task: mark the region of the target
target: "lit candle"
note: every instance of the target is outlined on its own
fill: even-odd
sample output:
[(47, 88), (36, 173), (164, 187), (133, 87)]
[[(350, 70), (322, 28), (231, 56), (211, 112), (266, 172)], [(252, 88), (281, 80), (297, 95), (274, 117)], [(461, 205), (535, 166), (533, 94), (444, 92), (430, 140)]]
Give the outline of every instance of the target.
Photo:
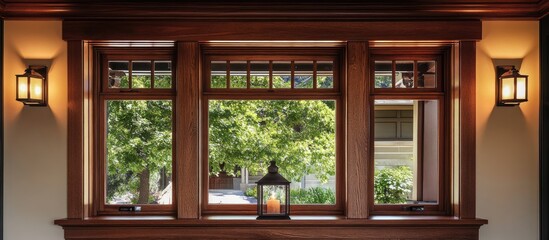
[(275, 193), (273, 191), (270, 198), (267, 202), (267, 213), (276, 213), (276, 214), (280, 213), (280, 200), (276, 199)]

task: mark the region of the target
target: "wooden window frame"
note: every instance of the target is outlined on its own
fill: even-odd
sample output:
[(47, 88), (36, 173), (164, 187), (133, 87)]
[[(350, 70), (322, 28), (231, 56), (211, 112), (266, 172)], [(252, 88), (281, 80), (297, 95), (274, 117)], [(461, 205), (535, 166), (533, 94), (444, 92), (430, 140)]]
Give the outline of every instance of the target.
[[(68, 65), (68, 106), (67, 219), (57, 219), (54, 223), (63, 227), (66, 239), (83, 239), (188, 238), (226, 238), (227, 232), (251, 238), (285, 238), (308, 239), (312, 237), (325, 238), (360, 238), (366, 236), (377, 238), (397, 238), (442, 239), (449, 236), (466, 239), (478, 239), (478, 228), (488, 221), (476, 218), (475, 179), (475, 143), (476, 41), (482, 38), (482, 23), (478, 20), (450, 20), (432, 21), (408, 20), (396, 21), (376, 20), (330, 21), (312, 21), (302, 18), (289, 21), (272, 20), (258, 21), (227, 21), (212, 17), (212, 21), (134, 20), (63, 20), (63, 39), (67, 41)], [(298, 216), (287, 221), (258, 221), (237, 216), (215, 217), (201, 217), (199, 159), (200, 105), (202, 100), (200, 78), (200, 44), (216, 41), (243, 41), (253, 45), (253, 41), (283, 41), (283, 43), (266, 42), (263, 46), (283, 45), (300, 46), (320, 45), (310, 41), (338, 40), (321, 44), (346, 45), (345, 69), (346, 83), (341, 87), (345, 110), (345, 135), (346, 191), (345, 216), (333, 218)], [(92, 202), (89, 196), (91, 179), (88, 152), (91, 144), (87, 139), (94, 129), (87, 124), (91, 114), (89, 89), (91, 62), (89, 46), (97, 44), (133, 46), (140, 45), (174, 44), (169, 41), (147, 43), (142, 40), (175, 40), (177, 48), (177, 86), (178, 124), (184, 131), (177, 131), (177, 153), (181, 160), (176, 181), (179, 195), (176, 216), (126, 217), (96, 217), (89, 209)], [(447, 44), (452, 46), (451, 100), (452, 124), (451, 214), (447, 216), (371, 216), (367, 200), (369, 180), (366, 161), (369, 155), (370, 140), (366, 128), (370, 119), (369, 105), (370, 101), (369, 46), (375, 46), (389, 39), (397, 41), (395, 45), (416, 46), (417, 41), (428, 41), (427, 45)], [(156, 29), (152, 35), (150, 29)]]
[[(370, 132), (370, 140), (374, 142), (374, 132), (375, 116), (374, 101), (378, 99), (415, 100), (436, 100), (438, 103), (438, 158), (438, 200), (436, 204), (375, 204), (374, 197), (374, 183), (373, 179), (375, 167), (374, 152), (374, 143), (370, 147), (370, 157), (368, 163), (368, 170), (370, 178), (368, 202), (370, 211), (370, 215), (450, 215), (450, 180), (452, 161), (450, 144), (452, 137), (450, 119), (450, 114), (451, 110), (450, 101), (450, 81), (451, 77), (450, 72), (450, 52), (451, 48), (447, 46), (440, 47), (416, 47), (412, 48), (400, 47), (374, 47), (370, 49), (370, 76), (372, 89), (370, 105), (371, 117), (369, 126)], [(394, 62), (400, 60), (407, 60), (414, 61), (414, 88), (394, 88), (395, 79), (394, 78)], [(417, 88), (417, 62), (422, 60), (432, 60), (436, 61), (436, 76), (437, 84), (435, 88)], [(393, 88), (374, 88), (375, 71), (374, 67), (375, 62), (380, 60), (393, 62)], [(412, 211), (405, 209), (414, 206), (424, 206), (425, 211)], [(418, 142), (421, 146), (423, 143), (418, 140)], [(422, 159), (417, 160), (422, 163)]]
[[(127, 60), (131, 63), (134, 60), (167, 60), (172, 61), (172, 66), (176, 65), (174, 48), (131, 48), (109, 47), (96, 47), (94, 50), (94, 59), (95, 63), (93, 87), (93, 92), (95, 101), (93, 106), (94, 118), (93, 123), (96, 135), (94, 138), (94, 145), (93, 172), (93, 201), (92, 212), (93, 216), (114, 215), (171, 215), (175, 214), (177, 202), (177, 193), (175, 184), (172, 184), (172, 204), (161, 205), (155, 204), (105, 204), (106, 192), (106, 135), (106, 102), (110, 100), (171, 100), (172, 104), (172, 183), (174, 183), (177, 175), (176, 168), (177, 164), (176, 149), (176, 132), (178, 128), (175, 123), (177, 109), (176, 102), (176, 70), (172, 67), (172, 89), (154, 89), (152, 84), (153, 80), (153, 72), (154, 66), (151, 70), (151, 88), (131, 88), (131, 80), (128, 88), (108, 88), (107, 84), (108, 74), (108, 61), (113, 60)], [(142, 210), (139, 212), (123, 212), (118, 209), (122, 206), (141, 206)], [(128, 70), (131, 71), (131, 65)]]
[[(336, 157), (336, 205), (290, 205), (292, 215), (344, 215), (345, 189), (344, 135), (344, 105), (341, 90), (344, 85), (344, 75), (341, 70), (344, 66), (344, 48), (299, 48), (295, 47), (275, 48), (237, 47), (203, 47), (202, 82), (203, 88), (202, 97), (201, 126), (202, 166), (202, 215), (211, 215), (229, 214), (238, 215), (252, 215), (257, 213), (257, 206), (253, 204), (209, 204), (208, 200), (209, 178), (208, 151), (208, 105), (210, 100), (334, 100), (336, 104)], [(333, 76), (334, 88), (328, 89), (321, 89), (317, 88), (303, 89), (294, 88), (284, 89), (273, 88), (267, 89), (240, 88), (236, 89), (222, 89), (210, 88), (210, 62), (219, 60), (252, 61), (311, 61), (320, 60), (333, 61)], [(272, 82), (272, 77), (270, 77), (270, 85)]]

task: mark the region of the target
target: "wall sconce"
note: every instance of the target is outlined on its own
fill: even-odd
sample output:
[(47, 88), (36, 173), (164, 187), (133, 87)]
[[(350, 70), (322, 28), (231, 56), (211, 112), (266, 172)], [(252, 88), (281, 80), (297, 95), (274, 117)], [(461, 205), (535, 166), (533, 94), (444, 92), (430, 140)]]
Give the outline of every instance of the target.
[(528, 75), (521, 75), (515, 68), (515, 66), (510, 65), (508, 66), (496, 66), (496, 106), (515, 106), (527, 101), (527, 93)]
[(47, 106), (47, 66), (31, 66), (26, 69), (24, 74), (16, 75), (16, 100), (21, 102), (25, 105), (32, 106)]

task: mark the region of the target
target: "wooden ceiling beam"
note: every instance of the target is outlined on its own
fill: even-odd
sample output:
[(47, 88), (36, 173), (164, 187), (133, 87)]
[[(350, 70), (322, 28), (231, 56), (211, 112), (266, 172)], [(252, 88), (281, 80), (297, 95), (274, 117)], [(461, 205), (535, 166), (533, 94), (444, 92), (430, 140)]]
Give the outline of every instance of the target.
[(514, 18), (538, 18), (547, 8), (547, 0), (533, 1), (454, 1), (441, 1), (431, 0), (417, 1), (412, 4), (407, 1), (373, 2), (359, 2), (335, 3), (330, 1), (312, 2), (305, 1), (299, 3), (285, 2), (255, 3), (248, 1), (240, 4), (223, 2), (208, 1), (200, 3), (182, 2), (178, 3), (148, 2), (121, 2), (89, 1), (85, 2), (74, 0), (59, 1), (61, 2), (34, 2), (8, 1), (2, 9), (2, 17), (9, 18), (92, 19), (169, 19), (192, 20), (319, 20), (334, 21), (341, 20), (432, 19), (481, 19)]

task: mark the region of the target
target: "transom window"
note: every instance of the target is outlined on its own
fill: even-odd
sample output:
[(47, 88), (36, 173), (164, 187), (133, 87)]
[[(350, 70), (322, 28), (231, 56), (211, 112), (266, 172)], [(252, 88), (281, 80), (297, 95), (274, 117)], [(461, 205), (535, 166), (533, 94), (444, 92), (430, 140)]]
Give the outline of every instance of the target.
[(205, 68), (211, 71), (204, 72), (206, 81), (205, 80), (207, 91), (234, 90), (240, 90), (244, 89), (260, 91), (275, 91), (302, 90), (306, 91), (321, 90), (333, 91), (339, 87), (334, 80), (337, 73), (338, 66), (335, 66), (337, 60), (330, 56), (310, 56), (288, 55), (280, 56), (258, 55), (253, 56), (247, 55), (236, 56), (234, 55), (205, 55), (206, 59), (204, 63)]

